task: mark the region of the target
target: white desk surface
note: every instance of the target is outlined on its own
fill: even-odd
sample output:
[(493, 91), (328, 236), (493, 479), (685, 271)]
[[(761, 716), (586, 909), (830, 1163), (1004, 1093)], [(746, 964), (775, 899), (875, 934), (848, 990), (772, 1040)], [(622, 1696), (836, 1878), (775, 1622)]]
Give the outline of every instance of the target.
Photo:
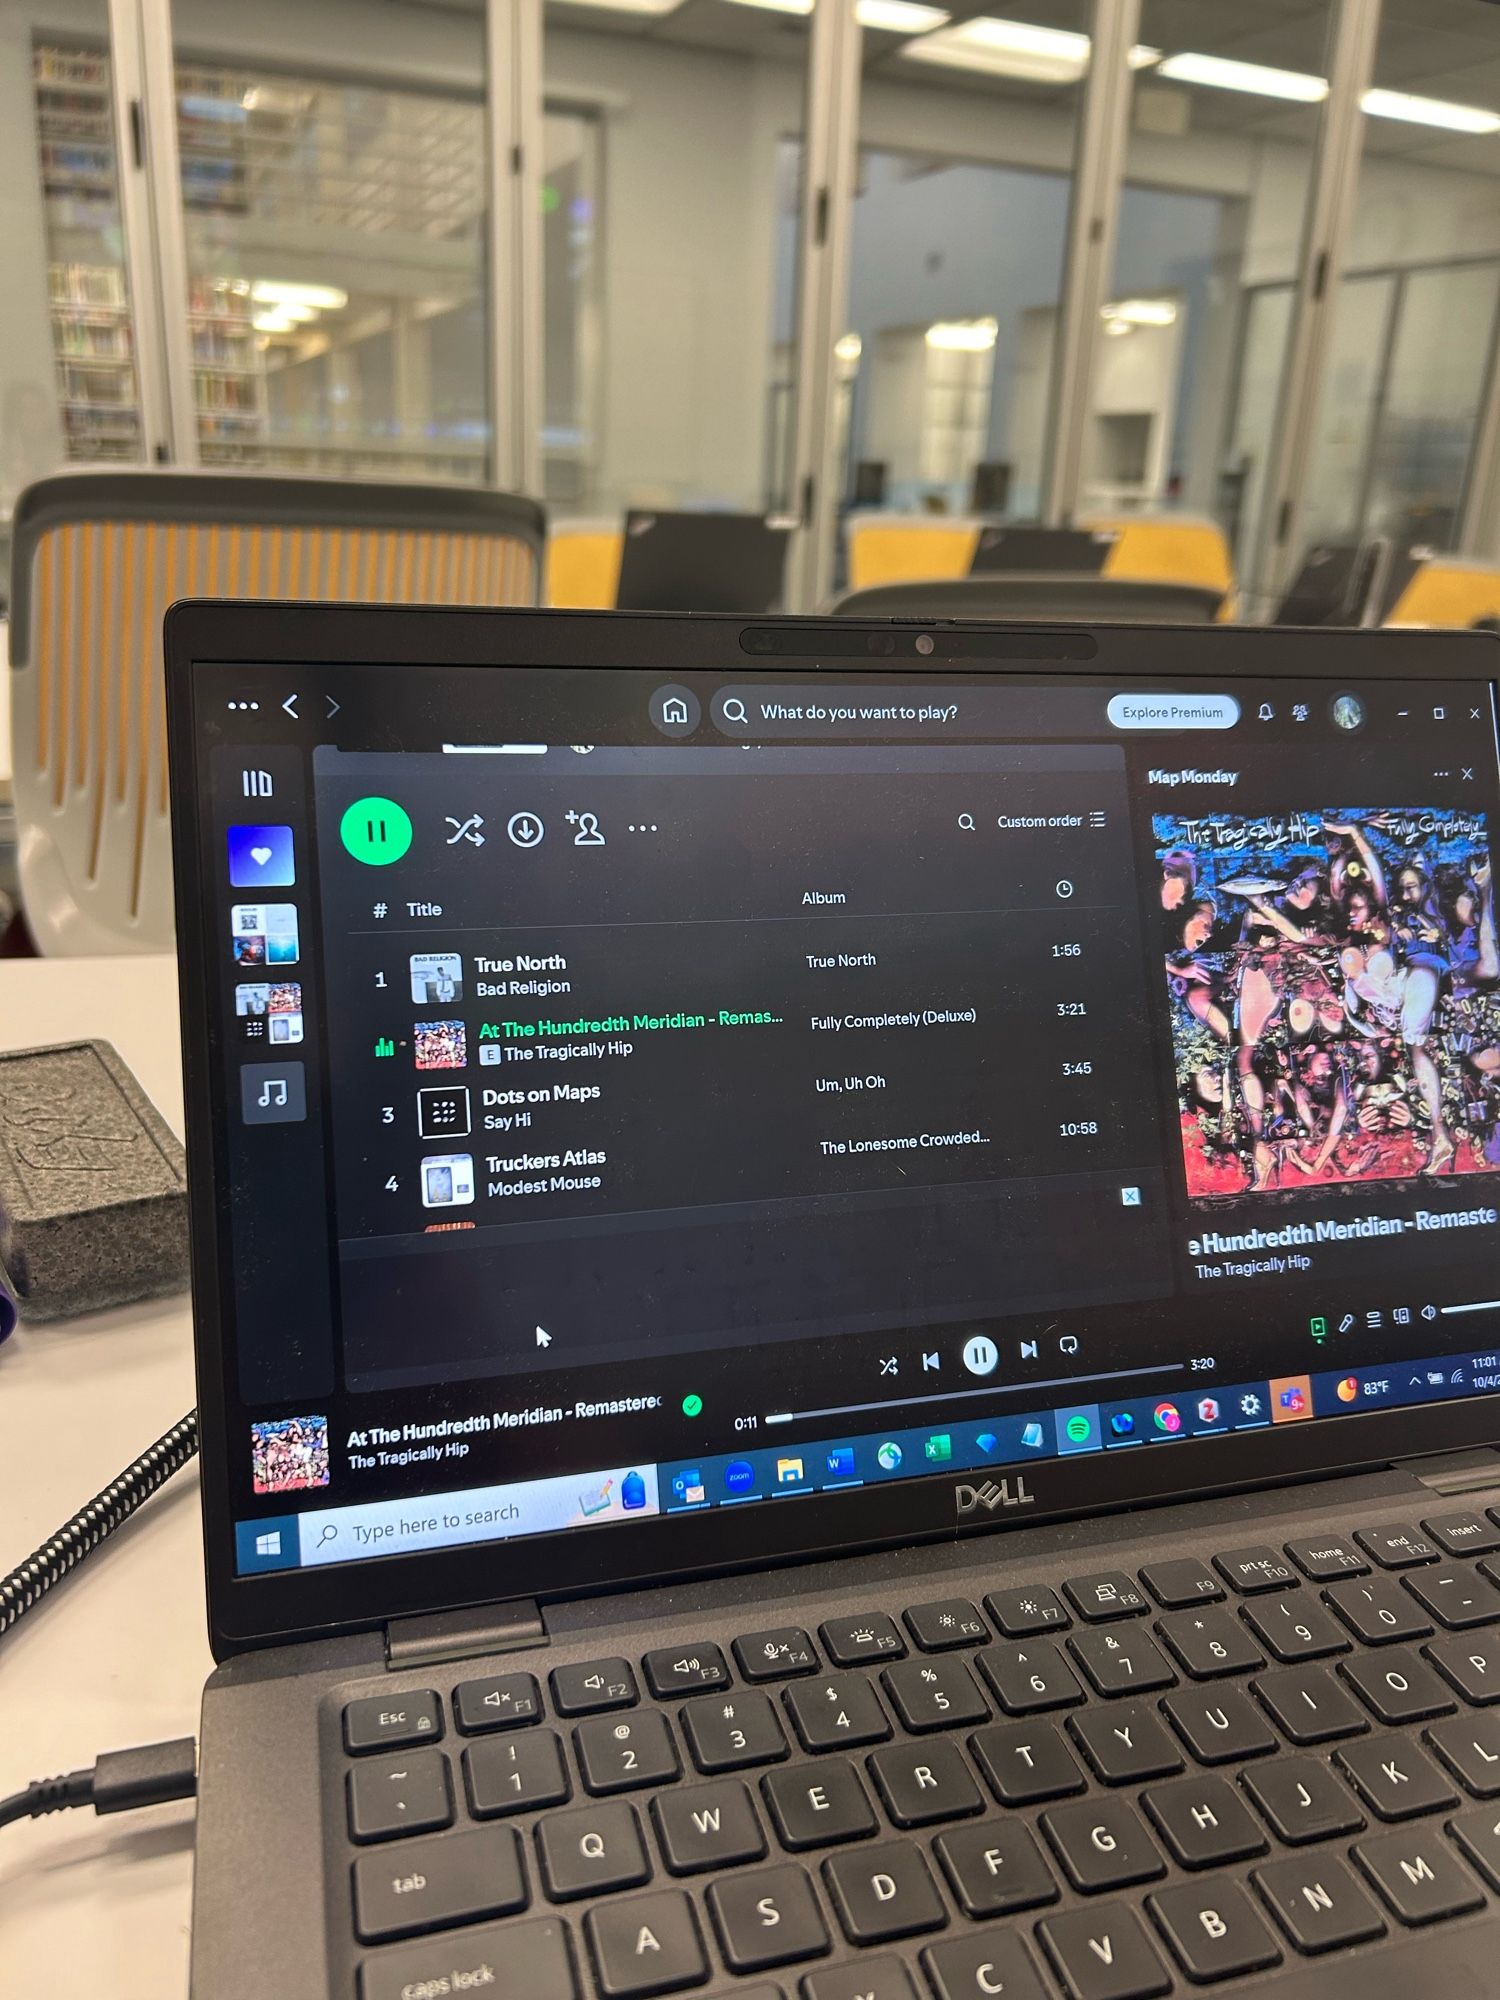
[[(195, 1461), (0, 1641), (0, 1796), (33, 1779), (88, 1765), (103, 1750), (196, 1734), (200, 1689), (212, 1666), (206, 1639)], [(0, 1829), (0, 1985), (6, 1995), (70, 2000), (181, 2000), (187, 1994), (193, 1814), (185, 1803), (100, 1819), (87, 1807)], [(0, 1572), (23, 1558), (195, 1402), (189, 1308), (185, 1296), (16, 1333), (0, 1347)], [(179, 1135), (182, 1117), (175, 962), (168, 958), (0, 961), (0, 1047), (14, 1048), (88, 1036), (111, 1040)]]

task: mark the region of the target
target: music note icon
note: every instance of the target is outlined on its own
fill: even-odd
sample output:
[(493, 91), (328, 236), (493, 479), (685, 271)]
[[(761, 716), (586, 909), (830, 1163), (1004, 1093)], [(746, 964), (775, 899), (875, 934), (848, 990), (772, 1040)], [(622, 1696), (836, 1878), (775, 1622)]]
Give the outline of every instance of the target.
[(241, 1069), (241, 1105), (243, 1122), (248, 1125), (304, 1121), (306, 1114), (304, 1064), (297, 1062), (284, 1064), (246, 1064)]

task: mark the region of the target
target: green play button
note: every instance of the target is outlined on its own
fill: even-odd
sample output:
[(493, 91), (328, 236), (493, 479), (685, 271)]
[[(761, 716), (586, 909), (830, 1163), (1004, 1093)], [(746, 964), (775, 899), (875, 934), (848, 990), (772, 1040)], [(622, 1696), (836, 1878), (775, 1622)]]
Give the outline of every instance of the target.
[(340, 837), (348, 853), (360, 863), (376, 866), (398, 862), (409, 850), (413, 836), (412, 820), (401, 806), (388, 798), (372, 795), (357, 800), (347, 808), (340, 822)]

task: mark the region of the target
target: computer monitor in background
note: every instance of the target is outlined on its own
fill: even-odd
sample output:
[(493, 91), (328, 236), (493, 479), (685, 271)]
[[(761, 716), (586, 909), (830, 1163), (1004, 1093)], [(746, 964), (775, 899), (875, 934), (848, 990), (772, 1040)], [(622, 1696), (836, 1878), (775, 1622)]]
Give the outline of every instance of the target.
[(627, 515), (616, 603), (617, 609), (767, 614), (780, 608), (790, 523), (747, 514), (631, 510)]
[(883, 460), (858, 460), (855, 465), (851, 503), (854, 507), (880, 507), (885, 504), (888, 474), (888, 463)]
[(1033, 575), (1098, 575), (1118, 538), (1117, 532), (1058, 528), (1026, 523), (985, 526), (980, 532), (970, 566), (970, 575), (1020, 571)]
[(971, 503), (972, 511), (979, 515), (1004, 515), (1010, 504), (1010, 491), (1012, 479), (1012, 467), (1009, 461), (979, 461), (973, 468)]

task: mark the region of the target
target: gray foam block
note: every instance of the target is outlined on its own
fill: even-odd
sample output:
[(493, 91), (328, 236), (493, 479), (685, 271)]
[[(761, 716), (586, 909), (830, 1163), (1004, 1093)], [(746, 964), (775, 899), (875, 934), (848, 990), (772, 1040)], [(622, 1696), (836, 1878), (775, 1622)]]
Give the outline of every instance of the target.
[(25, 1322), (63, 1317), (182, 1289), (188, 1278), (185, 1152), (114, 1048), (105, 1041), (82, 1041), (0, 1055), (0, 1258)]

